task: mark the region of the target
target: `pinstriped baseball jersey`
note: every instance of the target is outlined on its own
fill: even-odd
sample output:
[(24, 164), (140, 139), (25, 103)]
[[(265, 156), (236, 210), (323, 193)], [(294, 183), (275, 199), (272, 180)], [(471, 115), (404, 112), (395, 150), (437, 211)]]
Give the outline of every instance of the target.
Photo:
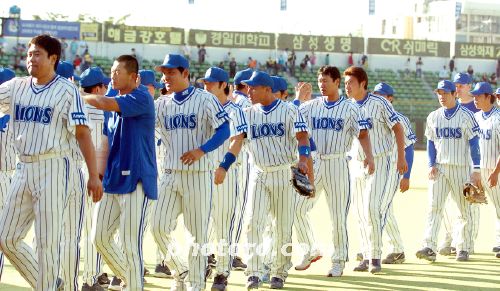
[(245, 108), (253, 106), (251, 102), (245, 94), (239, 91), (234, 91), (233, 93), (234, 103), (242, 108)]
[(160, 128), (161, 138), (165, 148), (164, 169), (199, 171), (208, 171), (214, 169), (211, 155), (205, 155), (197, 162), (190, 166), (182, 164), (180, 158), (182, 154), (190, 150), (196, 149), (209, 139), (218, 127), (228, 120), (227, 114), (220, 103), (214, 95), (201, 89), (191, 87), (180, 93), (186, 96), (182, 101), (178, 101), (174, 98), (164, 98), (160, 100), (155, 104), (156, 116), (156, 126)]
[[(243, 111), (239, 106), (232, 102), (229, 101), (223, 105), (224, 110), (225, 110), (229, 117), (230, 126), (231, 132), (231, 137), (233, 137), (241, 134), (247, 132), (247, 125), (246, 120), (244, 116)], [(215, 167), (218, 167), (219, 163), (223, 160), (226, 153), (228, 152), (230, 144), (230, 139), (227, 139), (223, 144), (214, 151), (214, 160), (216, 164)]]
[(481, 160), (480, 167), (488, 169), (495, 169), (497, 160), (500, 155), (500, 109), (494, 107), (488, 115), (481, 111), (474, 114), (480, 129), (479, 134), (480, 140), (479, 144), (480, 146)]
[[(395, 111), (395, 112), (399, 119), (400, 123), (403, 128), (405, 138), (404, 139), (404, 146), (405, 148), (411, 145), (416, 143), (417, 139), (416, 135), (415, 134), (412, 129), (410, 120), (405, 116), (399, 112)], [(394, 141), (394, 147), (395, 151), (397, 149), (396, 144)], [(394, 137), (394, 132), (393, 135)]]
[(10, 105), (11, 119), (11, 128), (15, 137), (15, 147), (21, 155), (37, 155), (52, 152), (72, 152), (73, 157), (81, 157), (75, 137), (68, 134), (68, 131), (74, 134), (76, 130), (76, 125), (88, 125), (87, 111), (76, 86), (67, 79), (56, 75), (54, 79), (45, 85), (38, 85), (34, 84), (31, 77), (16, 78), (0, 85), (0, 104)]
[[(370, 93), (369, 92), (363, 101), (357, 102), (353, 99), (351, 100), (360, 106), (362, 117), (364, 121), (363, 123), (368, 126), (373, 155), (375, 157), (385, 153), (391, 152), (393, 147), (394, 141), (392, 127), (399, 121), (393, 108), (389, 102), (383, 97)], [(356, 159), (364, 161), (365, 155), (359, 142), (359, 140), (355, 140), (354, 145), (357, 150)]]
[(10, 120), (7, 126), (4, 130), (4, 132), (0, 132), (0, 171), (9, 171), (15, 169), (16, 161), (16, 153), (14, 145), (14, 139), (11, 127), (12, 120)]
[(361, 129), (369, 129), (361, 118), (360, 109), (356, 104), (348, 101), (345, 97), (341, 96), (334, 104), (328, 104), (326, 97), (317, 98), (304, 103), (300, 106), (299, 110), (307, 124), (313, 139), (317, 147), (316, 152), (320, 154), (331, 154), (346, 153), (351, 148), (353, 139), (358, 137)]
[(244, 109), (245, 115), (248, 125), (247, 140), (248, 138), (248, 151), (255, 165), (260, 166), (269, 167), (294, 163), (297, 159), (297, 140), (295, 134), (301, 132), (308, 131), (307, 125), (301, 114), (298, 111), (297, 107), (293, 105), (278, 99), (269, 111), (265, 111), (259, 104)]
[(468, 141), (479, 134), (479, 126), (472, 112), (457, 103), (457, 107), (454, 113), (448, 117), (445, 116), (445, 108), (442, 107), (430, 113), (427, 119), (425, 134), (428, 139), (434, 141), (437, 152), (436, 162), (440, 164), (468, 166), (471, 165), (470, 150)]
[(104, 117), (104, 113), (103, 111), (92, 106), (88, 104), (84, 104), (87, 109), (89, 120), (89, 122), (93, 130), (91, 132), (92, 141), (93, 143), (97, 148), (101, 146), (102, 142), (103, 132)]

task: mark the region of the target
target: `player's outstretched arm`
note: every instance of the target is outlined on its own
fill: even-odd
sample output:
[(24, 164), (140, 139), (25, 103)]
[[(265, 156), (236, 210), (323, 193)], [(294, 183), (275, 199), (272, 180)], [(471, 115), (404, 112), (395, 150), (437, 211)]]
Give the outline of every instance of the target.
[(106, 111), (119, 112), (120, 112), (120, 108), (115, 98), (113, 98), (107, 97), (90, 94), (88, 95), (82, 95), (82, 97), (86, 103), (90, 104), (98, 109)]
[(364, 161), (364, 167), (368, 169), (368, 174), (370, 175), (374, 173), (375, 169), (374, 160), (372, 150), (371, 143), (368, 130), (364, 129), (362, 129), (359, 134), (358, 139), (363, 149), (364, 153), (366, 157)]
[(481, 156), (479, 144), (479, 136), (475, 136), (469, 140), (470, 151), (471, 159), (473, 162), (473, 170), (471, 174), (471, 180), (472, 184), (476, 185), (477, 187), (482, 188), (481, 177), (480, 168), (480, 164)]
[(225, 178), (227, 172), (230, 167), (236, 160), (241, 150), (245, 136), (245, 134), (243, 133), (236, 136), (232, 137), (228, 151), (225, 155), (223, 160), (215, 172), (214, 183), (217, 185), (222, 184)]
[(78, 142), (81, 151), (85, 159), (89, 175), (88, 183), (87, 184), (88, 194), (92, 196), (94, 202), (98, 202), (102, 198), (103, 192), (102, 183), (100, 179), (97, 169), (97, 164), (95, 151), (91, 136), (90, 131), (88, 127), (83, 125), (76, 125), (76, 132), (75, 136)]
[(297, 166), (301, 172), (307, 175), (311, 184), (314, 185), (314, 173), (310, 147), (309, 136), (307, 131), (296, 132), (296, 137), (298, 141), (299, 155), (299, 161)]
[(407, 161), (406, 163), (405, 156), (405, 144), (404, 140), (405, 138), (404, 134), (404, 130), (400, 123), (398, 122), (392, 127), (393, 132), (394, 130), (397, 147), (398, 156), (397, 159), (397, 168), (400, 175), (402, 175), (407, 172), (408, 168)]

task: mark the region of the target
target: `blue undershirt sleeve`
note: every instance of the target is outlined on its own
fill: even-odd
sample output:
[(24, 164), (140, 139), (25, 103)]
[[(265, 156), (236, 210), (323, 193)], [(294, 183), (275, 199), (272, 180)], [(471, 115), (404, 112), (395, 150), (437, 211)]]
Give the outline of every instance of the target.
[(412, 166), (414, 158), (414, 145), (412, 144), (405, 148), (405, 158), (408, 166), (408, 170), (403, 176), (404, 178), (409, 179), (411, 174)]
[(436, 162), (436, 158), (437, 154), (434, 142), (432, 140), (428, 140), (427, 143), (428, 163), (429, 167), (431, 167), (435, 166)]
[(207, 142), (200, 146), (200, 149), (205, 153), (211, 152), (212, 151), (216, 149), (221, 145), (230, 137), (230, 130), (229, 123), (230, 122), (226, 121), (223, 123), (216, 129), (214, 134)]
[(469, 140), (470, 149), (470, 153), (473, 163), (474, 169), (479, 169), (480, 167), (480, 162), (481, 158), (479, 144), (479, 138), (480, 137), (476, 136)]

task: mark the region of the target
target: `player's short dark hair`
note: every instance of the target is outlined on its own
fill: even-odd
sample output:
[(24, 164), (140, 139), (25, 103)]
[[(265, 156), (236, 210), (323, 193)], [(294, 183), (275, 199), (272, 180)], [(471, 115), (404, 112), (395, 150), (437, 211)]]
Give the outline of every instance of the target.
[(59, 40), (47, 34), (41, 34), (43, 35), (38, 35), (32, 38), (28, 44), (28, 47), (32, 45), (35, 45), (41, 47), (46, 51), (47, 51), (48, 57), (53, 56), (51, 55), (56, 55), (57, 57), (56, 61), (54, 65), (54, 70), (56, 70), (61, 56), (61, 44)]
[(355, 66), (351, 66), (344, 71), (344, 76), (350, 76), (355, 77), (358, 81), (360, 83), (364, 81), (365, 82), (364, 89), (366, 90), (368, 87), (368, 78), (367, 74), (363, 68)]
[(98, 87), (104, 86), (104, 84), (103, 83), (99, 83), (91, 86), (85, 87), (83, 87), (83, 91), (86, 93), (90, 93), (88, 94), (92, 93), (93, 88)]
[(245, 89), (246, 85), (242, 84), (237, 84), (236, 86), (236, 90), (240, 91), (244, 89)]
[(226, 85), (224, 89), (224, 93), (227, 97), (229, 95), (230, 91), (229, 84), (226, 83)]
[(117, 62), (125, 64), (124, 65), (125, 70), (129, 73), (133, 73), (138, 74), (138, 69), (139, 67), (137, 59), (134, 56), (130, 55), (120, 55), (116, 60)]
[(166, 88), (164, 86), (163, 89), (162, 87), (160, 91), (161, 95), (166, 95), (168, 92)]
[(490, 103), (493, 104), (496, 102), (497, 97), (494, 95), (496, 94), (487, 94), (487, 96), (489, 95), (490, 99)]
[(338, 68), (334, 66), (325, 65), (325, 66), (320, 67), (317, 73), (319, 75), (326, 75), (331, 77), (333, 81), (337, 81), (336, 80), (341, 78), (340, 76), (340, 72)]

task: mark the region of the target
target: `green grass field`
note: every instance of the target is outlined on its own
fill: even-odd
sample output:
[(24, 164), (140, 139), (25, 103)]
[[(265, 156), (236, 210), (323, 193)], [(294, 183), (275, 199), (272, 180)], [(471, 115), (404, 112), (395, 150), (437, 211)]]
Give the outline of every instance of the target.
[[(414, 254), (421, 247), (428, 201), (427, 190), (427, 172), (425, 152), (420, 151), (416, 153), (410, 191), (403, 194), (398, 192), (394, 201), (394, 208), (406, 249), (406, 262), (401, 265), (383, 265), (383, 274), (375, 275), (368, 273), (356, 273), (351, 270), (358, 264), (353, 258), (346, 265), (342, 278), (329, 278), (325, 276), (330, 267), (330, 261), (326, 257), (313, 264), (307, 271), (299, 272), (292, 269), (285, 285), (285, 290), (448, 290), (500, 290), (500, 259), (495, 258), (491, 250), (494, 244), (495, 217), (492, 203), (481, 206), (481, 225), (478, 239), (475, 244), (475, 254), (471, 255), (469, 262), (457, 263), (454, 258), (438, 256), (436, 263), (429, 263), (416, 259)], [(317, 240), (325, 245), (331, 241), (331, 233), (328, 222), (324, 219), (327, 215), (326, 203), (321, 199), (313, 211), (312, 217)], [(29, 286), (11, 265), (7, 262), (5, 267), (0, 290), (29, 290)], [(351, 206), (348, 224), (348, 228), (350, 247), (349, 251), (350, 257), (354, 258), (359, 246), (359, 231), (355, 214)], [(147, 234), (144, 249), (145, 253), (146, 265), (150, 270), (154, 270), (155, 250), (154, 243), (151, 235)], [(170, 279), (159, 279), (148, 276), (145, 290), (170, 290)], [(228, 290), (244, 290), (246, 278), (242, 272), (232, 272), (230, 277)], [(180, 238), (184, 237), (182, 227), (177, 229)], [(300, 262), (300, 256), (294, 256), (292, 260), (296, 263)], [(265, 284), (261, 290), (265, 290), (269, 287)], [(208, 289), (211, 285), (211, 279), (207, 284)]]

